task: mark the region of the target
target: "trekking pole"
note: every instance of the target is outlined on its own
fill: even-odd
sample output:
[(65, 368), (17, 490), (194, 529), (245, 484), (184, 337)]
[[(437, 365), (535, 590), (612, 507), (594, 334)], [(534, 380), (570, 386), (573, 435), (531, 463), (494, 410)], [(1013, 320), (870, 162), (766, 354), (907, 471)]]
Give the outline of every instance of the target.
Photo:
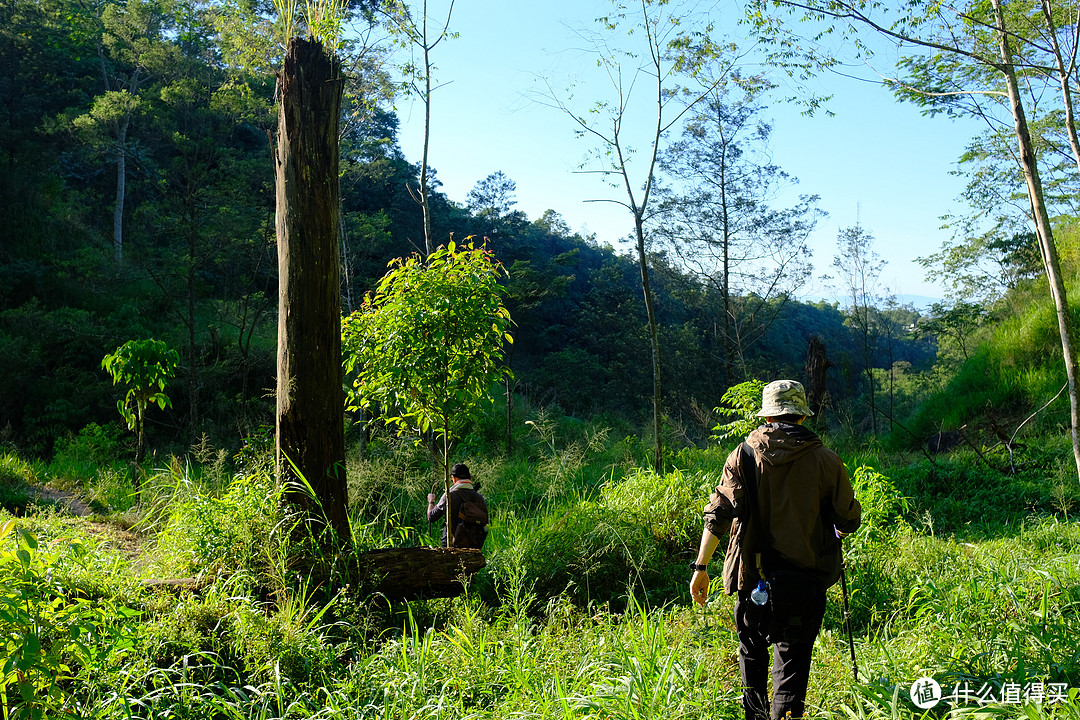
[(853, 637), (853, 633), (851, 625), (849, 601), (848, 590), (846, 576), (846, 570), (843, 556), (842, 541), (840, 544), (840, 560), (841, 578), (844, 607), (844, 620), (848, 635), (853, 675), (853, 680), (858, 683), (858, 675)]

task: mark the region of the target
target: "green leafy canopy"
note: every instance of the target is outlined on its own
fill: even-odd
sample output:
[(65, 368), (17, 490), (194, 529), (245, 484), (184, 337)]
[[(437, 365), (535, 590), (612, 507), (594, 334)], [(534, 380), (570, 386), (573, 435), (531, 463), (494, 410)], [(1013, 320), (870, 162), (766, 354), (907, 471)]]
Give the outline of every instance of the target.
[(131, 430), (135, 430), (140, 416), (150, 403), (157, 404), (161, 410), (171, 406), (171, 401), (163, 391), (179, 365), (179, 355), (161, 340), (130, 340), (117, 348), (115, 352), (104, 357), (100, 366), (111, 375), (114, 385), (121, 384), (128, 386), (128, 390), (124, 398), (118, 401), (117, 408)]
[(512, 342), (510, 314), (502, 304), (502, 291), (497, 280), (506, 272), (486, 248), (468, 244), (460, 247), (451, 241), (424, 260), (418, 256), (394, 260), (374, 293), (368, 293), (361, 308), (342, 320), (344, 371), (353, 377), (348, 409), (371, 409), (404, 432), (410, 429), (447, 435), (474, 413), (482, 401), (490, 399), (489, 389), (508, 372), (502, 364), (504, 343)]

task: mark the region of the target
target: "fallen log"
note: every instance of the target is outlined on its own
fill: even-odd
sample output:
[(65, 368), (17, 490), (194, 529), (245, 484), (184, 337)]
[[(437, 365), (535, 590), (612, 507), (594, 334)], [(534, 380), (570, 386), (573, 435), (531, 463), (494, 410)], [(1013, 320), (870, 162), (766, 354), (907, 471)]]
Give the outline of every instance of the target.
[(141, 581), (142, 586), (148, 590), (170, 592), (177, 594), (186, 591), (192, 592), (198, 594), (209, 583), (192, 577), (185, 578), (153, 579), (146, 579)]
[(393, 601), (425, 597), (453, 597), (463, 593), (465, 586), (464, 581), (486, 565), (486, 560), (481, 550), (461, 548), (427, 547), (375, 549), (359, 556), (358, 562), (364, 587)]

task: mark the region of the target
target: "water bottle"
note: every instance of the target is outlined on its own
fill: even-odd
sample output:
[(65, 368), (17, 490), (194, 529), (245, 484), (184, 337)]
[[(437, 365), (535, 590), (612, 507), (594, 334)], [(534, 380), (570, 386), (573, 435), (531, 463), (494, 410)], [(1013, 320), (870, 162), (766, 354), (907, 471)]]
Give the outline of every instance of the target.
[(765, 580), (759, 580), (757, 587), (751, 592), (750, 597), (751, 601), (755, 604), (761, 606), (765, 605), (768, 600), (768, 589)]

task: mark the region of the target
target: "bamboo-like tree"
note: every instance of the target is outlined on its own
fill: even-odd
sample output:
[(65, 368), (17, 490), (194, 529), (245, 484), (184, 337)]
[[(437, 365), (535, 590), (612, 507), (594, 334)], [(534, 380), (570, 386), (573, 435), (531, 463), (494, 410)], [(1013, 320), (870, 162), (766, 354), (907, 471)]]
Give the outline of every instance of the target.
[(1075, 348), (1075, 333), (1046, 197), (1038, 153), (1032, 135), (1025, 95), (1047, 102), (1052, 92), (1061, 92), (1057, 110), (1063, 114), (1070, 150), (1080, 170), (1080, 140), (1075, 127), (1071, 89), (1080, 76), (1077, 54), (1080, 44), (1080, 26), (1073, 5), (1044, 0), (1035, 4), (994, 0), (953, 6), (926, 0), (914, 0), (895, 10), (871, 0), (754, 0), (747, 9), (761, 39), (773, 49), (767, 58), (803, 76), (840, 62), (836, 55), (816, 51), (773, 11), (777, 8), (825, 23), (825, 31), (815, 31), (814, 40), (822, 40), (825, 32), (839, 27), (856, 36), (868, 31), (904, 47), (916, 46), (923, 57), (910, 57), (902, 64), (912, 70), (908, 75), (885, 81), (902, 96), (933, 108), (983, 117), (1006, 113), (1016, 144), (1016, 163), (1020, 169), (1043, 264), (1056, 313), (1070, 400), (1072, 446), (1078, 478), (1080, 473), (1080, 371)]
[[(596, 20), (602, 29), (585, 37), (610, 85), (610, 96), (596, 100), (586, 112), (576, 107), (569, 93), (558, 93), (549, 84), (544, 100), (571, 117), (579, 135), (592, 141), (592, 157), (585, 167), (623, 194), (625, 199), (603, 198), (593, 202), (611, 202), (626, 208), (630, 214), (650, 340), (653, 382), (652, 395), (654, 449), (653, 468), (660, 472), (663, 462), (663, 415), (659, 326), (650, 279), (648, 222), (654, 210), (658, 160), (670, 132), (691, 109), (723, 81), (737, 59), (722, 52), (711, 36), (713, 28), (707, 16), (684, 3), (661, 0), (613, 0), (611, 13)], [(700, 75), (714, 78), (704, 88), (691, 79)], [(688, 87), (695, 87), (688, 96), (680, 92)], [(638, 94), (645, 95), (639, 110)], [(635, 155), (643, 159), (639, 165), (634, 163)], [(649, 129), (637, 131), (638, 124)]]

